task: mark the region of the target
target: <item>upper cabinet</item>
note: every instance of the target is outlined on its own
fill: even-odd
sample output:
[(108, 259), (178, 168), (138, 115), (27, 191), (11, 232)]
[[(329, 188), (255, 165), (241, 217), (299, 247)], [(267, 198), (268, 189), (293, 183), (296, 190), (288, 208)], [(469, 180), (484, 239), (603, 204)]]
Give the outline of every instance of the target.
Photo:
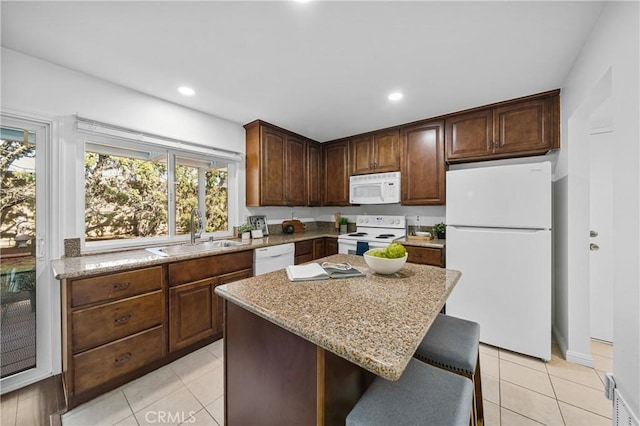
[(309, 140), (307, 147), (307, 155), (308, 159), (307, 164), (307, 205), (312, 206), (320, 206), (322, 202), (322, 165), (321, 144)]
[(349, 179), (350, 175), (349, 164), (350, 157), (348, 140), (341, 140), (322, 144), (323, 187), (322, 196), (322, 204), (325, 206), (349, 206)]
[(462, 113), (449, 115), (445, 122), (446, 158), (448, 162), (461, 162), (543, 154), (550, 150), (559, 148), (559, 90), (558, 90), (496, 104)]
[(444, 121), (426, 121), (421, 123), (412, 125), (401, 129), (402, 151), (401, 174), (402, 198), (400, 202), (404, 205), (445, 205), (445, 180), (446, 164), (444, 160)]
[(246, 131), (246, 206), (303, 206), (308, 205), (308, 175), (307, 171), (309, 158), (307, 153), (308, 145), (314, 142), (300, 136), (264, 122), (257, 120), (244, 126)]
[(353, 175), (362, 174), (384, 172), (396, 171), (400, 170), (400, 152), (399, 133), (397, 129), (384, 131), (353, 137), (350, 142), (351, 146), (351, 172)]

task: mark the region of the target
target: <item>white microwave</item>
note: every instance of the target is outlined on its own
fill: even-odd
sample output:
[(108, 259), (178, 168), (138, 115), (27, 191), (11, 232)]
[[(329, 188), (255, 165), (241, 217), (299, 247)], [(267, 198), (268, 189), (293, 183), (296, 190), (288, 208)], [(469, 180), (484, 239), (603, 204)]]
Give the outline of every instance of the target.
[(400, 194), (401, 189), (400, 184), (400, 172), (391, 172), (387, 173), (380, 173), (352, 176), (350, 178), (350, 204), (385, 204), (400, 203), (401, 199)]

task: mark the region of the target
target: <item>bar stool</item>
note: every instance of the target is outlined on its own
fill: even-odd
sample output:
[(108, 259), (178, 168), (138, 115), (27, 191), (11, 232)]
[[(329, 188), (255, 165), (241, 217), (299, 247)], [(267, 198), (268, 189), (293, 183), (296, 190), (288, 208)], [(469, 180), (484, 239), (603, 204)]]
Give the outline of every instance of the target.
[(401, 425), (454, 425), (467, 426), (471, 413), (473, 393), (473, 386), (470, 380), (430, 365), (411, 359), (401, 377), (396, 382), (377, 377), (366, 391), (346, 418), (346, 426)]
[(482, 426), (484, 422), (479, 355), (479, 341), (480, 327), (478, 323), (442, 314), (438, 314), (432, 325), (413, 356), (424, 362), (455, 373), (470, 379), (474, 385), (475, 391), (473, 397), (473, 417), (470, 423)]

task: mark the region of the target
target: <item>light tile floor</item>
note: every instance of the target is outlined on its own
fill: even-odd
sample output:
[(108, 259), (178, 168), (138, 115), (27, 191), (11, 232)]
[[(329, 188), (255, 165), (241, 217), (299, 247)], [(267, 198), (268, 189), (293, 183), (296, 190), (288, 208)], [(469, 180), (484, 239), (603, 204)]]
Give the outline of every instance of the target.
[[(539, 360), (482, 344), (480, 357), (486, 425), (611, 425), (611, 402), (604, 397), (603, 390), (604, 373), (612, 370), (612, 346), (593, 341), (591, 349), (595, 362), (595, 369), (567, 362), (562, 357), (557, 346), (553, 347), (552, 359), (547, 364)], [(145, 376), (78, 407), (62, 416), (63, 426), (86, 425), (213, 425), (222, 425), (224, 417), (223, 392), (223, 360), (222, 341), (218, 341)]]

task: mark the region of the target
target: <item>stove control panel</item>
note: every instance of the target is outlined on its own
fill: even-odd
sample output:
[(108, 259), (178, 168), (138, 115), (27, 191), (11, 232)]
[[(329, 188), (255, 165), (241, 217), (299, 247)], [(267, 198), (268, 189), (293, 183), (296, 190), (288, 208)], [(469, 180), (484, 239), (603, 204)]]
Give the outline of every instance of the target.
[(404, 216), (386, 215), (360, 215), (356, 216), (356, 226), (370, 227), (393, 228), (405, 228), (405, 224), (406, 224)]

